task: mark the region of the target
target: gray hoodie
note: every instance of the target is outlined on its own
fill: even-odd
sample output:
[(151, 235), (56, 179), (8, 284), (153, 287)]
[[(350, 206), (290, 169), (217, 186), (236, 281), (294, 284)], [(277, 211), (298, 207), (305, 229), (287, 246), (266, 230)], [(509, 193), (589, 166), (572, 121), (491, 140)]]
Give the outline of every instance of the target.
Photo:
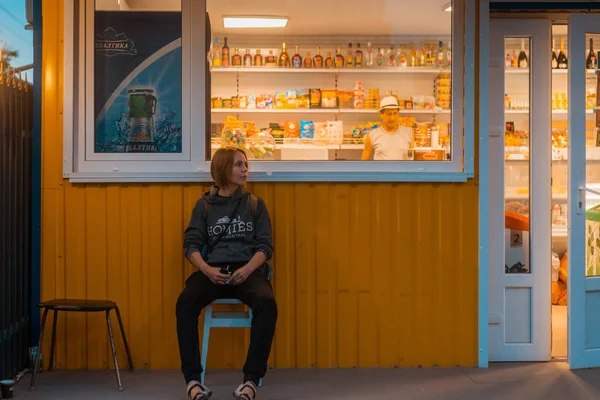
[[(264, 201), (258, 197), (256, 215), (252, 214), (250, 195), (240, 188), (230, 197), (218, 196), (218, 187), (212, 187), (210, 191), (203, 194), (203, 198), (207, 200), (210, 205), (207, 219), (203, 199), (198, 200), (192, 212), (191, 220), (184, 234), (184, 244), (186, 259), (190, 257), (193, 252), (200, 252), (203, 246), (209, 239), (213, 242), (205, 259), (209, 265), (223, 263), (246, 262), (250, 260), (256, 252), (263, 251), (268, 261), (272, 256), (272, 230), (269, 215)], [(239, 201), (241, 202), (231, 224), (229, 220)], [(220, 234), (225, 228), (227, 233)], [(213, 241), (221, 235), (216, 243)]]

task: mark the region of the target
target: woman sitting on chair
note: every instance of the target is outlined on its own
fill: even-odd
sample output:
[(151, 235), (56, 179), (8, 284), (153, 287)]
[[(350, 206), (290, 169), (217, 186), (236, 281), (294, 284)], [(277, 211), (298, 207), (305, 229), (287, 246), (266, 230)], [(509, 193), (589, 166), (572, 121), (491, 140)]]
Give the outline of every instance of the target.
[(193, 210), (190, 223), (185, 232), (184, 243), (186, 257), (197, 270), (187, 279), (185, 287), (178, 299), (176, 307), (177, 329), (182, 371), (187, 384), (187, 392), (190, 400), (204, 400), (210, 398), (212, 392), (199, 381), (203, 368), (200, 361), (199, 347), (198, 319), (202, 309), (215, 300), (222, 298), (237, 298), (251, 308), (253, 312), (249, 350), (243, 370), (243, 382), (233, 393), (237, 400), (254, 400), (259, 382), (266, 372), (277, 319), (277, 307), (271, 285), (267, 277), (270, 266), (266, 263), (272, 256), (272, 230), (267, 208), (262, 200), (244, 191), (248, 175), (248, 164), (245, 152), (236, 148), (221, 148), (214, 154), (211, 164), (211, 174), (215, 184), (196, 204)]

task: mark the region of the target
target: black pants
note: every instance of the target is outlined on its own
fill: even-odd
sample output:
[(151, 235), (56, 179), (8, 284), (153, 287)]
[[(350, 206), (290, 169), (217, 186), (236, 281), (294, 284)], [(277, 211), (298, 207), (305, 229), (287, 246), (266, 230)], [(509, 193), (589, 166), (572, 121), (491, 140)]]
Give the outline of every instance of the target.
[(250, 275), (247, 280), (238, 286), (228, 285), (215, 285), (201, 272), (195, 272), (187, 279), (185, 287), (178, 299), (176, 307), (177, 329), (182, 371), (187, 384), (193, 380), (200, 380), (200, 376), (203, 370), (200, 360), (198, 325), (198, 319), (202, 309), (213, 301), (222, 298), (237, 298), (251, 308), (253, 312), (251, 327), (250, 343), (245, 365), (243, 369), (244, 381), (252, 381), (256, 383), (266, 374), (268, 360), (274, 335), (277, 318), (277, 307), (271, 285), (261, 271), (257, 270)]

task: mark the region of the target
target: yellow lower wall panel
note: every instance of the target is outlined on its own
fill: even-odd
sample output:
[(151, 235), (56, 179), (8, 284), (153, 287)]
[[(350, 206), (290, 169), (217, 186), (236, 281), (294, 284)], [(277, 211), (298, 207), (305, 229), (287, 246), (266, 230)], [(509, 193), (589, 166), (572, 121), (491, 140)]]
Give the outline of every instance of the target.
[[(384, 184), (280, 183), (282, 184), (251, 184), (248, 188), (265, 199), (272, 218), (276, 251), (274, 287), (279, 306), (279, 321), (270, 363), (274, 367), (393, 367), (472, 365), (476, 364), (477, 310), (477, 255), (476, 186), (472, 184)], [(206, 185), (70, 185), (66, 180), (60, 189), (43, 189), (43, 299), (62, 297), (111, 299), (119, 303), (136, 367), (158, 369), (179, 367), (174, 308), (177, 297), (192, 269), (183, 258), (182, 237), (193, 206)], [(112, 366), (103, 314), (69, 314), (59, 317), (57, 359), (59, 369), (104, 368)], [(242, 367), (249, 338), (246, 330), (218, 329), (213, 331), (209, 351), (209, 368)], [(120, 365), (126, 364), (120, 337), (116, 335)], [(47, 325), (45, 346), (49, 345), (51, 324)]]

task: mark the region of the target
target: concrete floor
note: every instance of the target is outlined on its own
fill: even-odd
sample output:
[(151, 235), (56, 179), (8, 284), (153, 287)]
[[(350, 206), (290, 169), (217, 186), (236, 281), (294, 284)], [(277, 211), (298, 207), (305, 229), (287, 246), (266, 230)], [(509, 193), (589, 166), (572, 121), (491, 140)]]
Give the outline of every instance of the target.
[[(551, 362), (534, 364), (493, 364), (487, 369), (463, 368), (413, 369), (375, 369), (273, 370), (269, 372), (258, 398), (265, 400), (317, 399), (322, 400), (346, 399), (363, 400), (438, 399), (483, 400), (507, 399), (511, 400), (588, 399), (600, 399), (600, 369), (592, 370), (569, 371), (565, 362)], [(89, 400), (102, 399), (185, 400), (185, 387), (179, 371), (122, 371), (123, 392), (118, 392), (114, 372), (110, 370), (94, 371), (45, 372), (37, 376), (35, 392), (28, 392), (30, 374), (16, 385), (14, 399), (43, 400)], [(241, 376), (238, 371), (213, 371), (207, 372), (207, 383), (214, 392), (213, 400), (231, 399), (231, 392), (239, 383)]]

